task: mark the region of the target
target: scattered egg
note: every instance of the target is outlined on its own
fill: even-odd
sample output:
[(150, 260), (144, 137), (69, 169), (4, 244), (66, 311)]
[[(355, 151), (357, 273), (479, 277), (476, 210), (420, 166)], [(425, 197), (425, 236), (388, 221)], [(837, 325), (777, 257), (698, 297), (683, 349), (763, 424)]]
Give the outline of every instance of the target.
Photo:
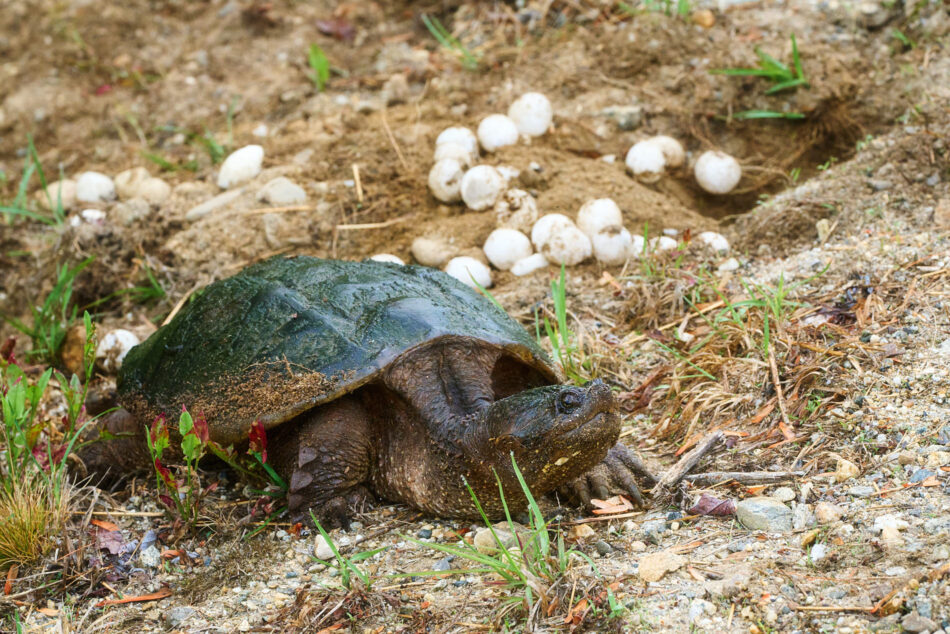
[(661, 237), (654, 238), (650, 240), (650, 248), (654, 251), (663, 251), (676, 249), (679, 245), (678, 241), (668, 236), (659, 236)]
[(500, 270), (507, 271), (517, 262), (531, 255), (533, 251), (529, 238), (521, 232), (513, 229), (502, 228), (493, 231), (488, 237), (483, 247), (485, 255), (491, 264)]
[(734, 257), (730, 257), (719, 265), (716, 270), (721, 273), (730, 272), (734, 271), (739, 269), (741, 265), (739, 261)]
[(459, 201), (461, 197), (460, 189), (464, 174), (462, 165), (458, 160), (447, 158), (436, 162), (430, 170), (428, 177), (428, 186), (434, 197), (443, 202), (451, 203)]
[(440, 268), (450, 259), (454, 252), (451, 246), (444, 241), (438, 238), (424, 237), (418, 237), (413, 242), (410, 249), (413, 257), (420, 265), (436, 268)]
[(263, 147), (259, 145), (247, 145), (233, 152), (224, 160), (218, 175), (217, 183), (220, 188), (227, 189), (235, 185), (249, 180), (255, 177), (261, 172), (264, 153)]
[(526, 191), (519, 189), (508, 189), (495, 205), (494, 209), (496, 216), (496, 225), (500, 228), (506, 228), (515, 229), (524, 233), (529, 233), (534, 223), (538, 220), (539, 212), (537, 203), (534, 197)]
[(88, 171), (80, 174), (77, 179), (75, 192), (77, 200), (81, 202), (106, 202), (116, 199), (116, 192), (115, 185), (112, 179), (106, 175), (98, 172)]
[(465, 256), (460, 256), (451, 259), (446, 266), (445, 271), (448, 275), (475, 289), (479, 285), (485, 288), (491, 287), (492, 283), (491, 272), (488, 266), (473, 257)]
[(630, 248), (631, 256), (640, 256), (645, 251), (646, 241), (642, 235), (636, 234), (631, 234), (631, 244)]
[(510, 272), (517, 276), (524, 276), (547, 267), (548, 263), (543, 254), (536, 253), (518, 261), (511, 267)]
[(591, 256), (592, 252), (591, 240), (577, 227), (572, 222), (568, 225), (555, 224), (551, 229), (546, 240), (542, 244), (540, 250), (546, 260), (552, 263), (570, 266), (578, 264)]
[(106, 218), (106, 214), (104, 211), (97, 209), (86, 209), (80, 212), (82, 219), (89, 223), (95, 224), (104, 222)]
[(451, 142), (437, 145), (434, 152), (433, 160), (436, 162), (446, 159), (453, 159), (457, 161), (464, 167), (469, 167), (477, 160), (477, 155), (473, 155), (468, 148), (458, 143)]
[(506, 165), (500, 165), (495, 168), (506, 182), (506, 186), (511, 181), (517, 179), (520, 175), (520, 170), (512, 166)]
[(627, 153), (625, 159), (625, 164), (637, 179), (645, 183), (652, 183), (658, 181), (665, 170), (666, 160), (661, 146), (648, 140), (635, 143)]
[(632, 237), (627, 229), (615, 225), (607, 228), (591, 237), (592, 248), (594, 257), (602, 264), (608, 266), (622, 265), (633, 255), (632, 244)]
[(649, 138), (648, 142), (658, 146), (664, 156), (666, 167), (676, 168), (682, 166), (685, 161), (685, 151), (681, 143), (672, 137), (664, 135), (660, 135)]
[(591, 238), (608, 227), (620, 227), (624, 224), (621, 211), (614, 201), (608, 198), (602, 198), (588, 201), (581, 206), (577, 218), (577, 225), (587, 236)]
[(405, 263), (402, 259), (397, 256), (387, 253), (381, 253), (371, 256), (369, 259), (373, 261), (387, 263), (391, 263), (401, 265), (405, 265)]
[(467, 207), (476, 211), (483, 210), (493, 206), (501, 196), (505, 186), (505, 181), (501, 174), (493, 167), (485, 165), (479, 165), (468, 170), (461, 179), (460, 194)]
[(562, 226), (574, 226), (574, 223), (566, 216), (562, 214), (553, 213), (543, 216), (535, 222), (530, 235), (532, 243), (536, 249), (540, 249), (542, 244), (547, 240), (551, 232), (555, 227)]
[(516, 125), (518, 132), (525, 135), (535, 137), (544, 135), (551, 126), (553, 119), (553, 111), (551, 103), (545, 95), (537, 92), (530, 92), (524, 94), (511, 104), (508, 111), (508, 116)]
[(493, 114), (484, 118), (479, 124), (477, 131), (477, 138), (482, 148), (488, 152), (493, 152), (502, 147), (517, 143), (519, 136), (518, 129), (514, 121), (504, 114)]
[(470, 155), (477, 157), (479, 152), (478, 140), (476, 136), (470, 129), (460, 126), (456, 126), (447, 128), (440, 133), (436, 140), (435, 146), (451, 143), (457, 144), (468, 150)]
[(125, 357), (132, 348), (139, 344), (139, 338), (132, 332), (122, 329), (116, 329), (105, 335), (100, 341), (96, 349), (96, 357), (103, 369), (109, 372), (114, 372), (120, 369)]
[(694, 172), (698, 184), (707, 192), (720, 195), (730, 192), (738, 183), (741, 177), (741, 167), (736, 159), (723, 152), (714, 150), (703, 153), (695, 163)]
[(729, 250), (730, 246), (728, 240), (722, 235), (716, 232), (708, 231), (704, 231), (697, 236), (698, 239), (718, 252), (724, 252)]

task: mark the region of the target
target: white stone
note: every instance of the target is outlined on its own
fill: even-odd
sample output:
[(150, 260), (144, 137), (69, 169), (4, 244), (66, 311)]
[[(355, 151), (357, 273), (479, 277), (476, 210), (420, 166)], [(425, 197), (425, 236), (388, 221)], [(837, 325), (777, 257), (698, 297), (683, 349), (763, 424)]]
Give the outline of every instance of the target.
[(436, 268), (440, 268), (451, 258), (453, 251), (451, 247), (442, 240), (436, 238), (420, 237), (414, 240), (410, 249), (414, 259), (421, 265)]
[(437, 146), (448, 143), (454, 143), (466, 148), (471, 155), (475, 157), (479, 155), (479, 146), (477, 137), (471, 130), (465, 127), (457, 126), (446, 128), (441, 132), (437, 138), (435, 144)]
[(135, 197), (140, 197), (138, 193), (142, 183), (151, 177), (147, 169), (143, 167), (138, 167), (125, 170), (116, 175), (114, 182), (115, 189), (121, 199), (127, 199)]
[(190, 209), (185, 215), (185, 219), (189, 221), (195, 221), (228, 204), (239, 197), (243, 194), (243, 188), (224, 192)]
[(320, 533), (315, 537), (314, 546), (314, 556), (324, 561), (333, 561), (335, 558), (333, 551), (326, 539)]
[(369, 259), (373, 261), (387, 263), (391, 263), (399, 265), (405, 265), (405, 263), (402, 259), (397, 256), (387, 253), (381, 253), (371, 256)]
[(275, 205), (290, 205), (302, 203), (306, 201), (307, 197), (305, 190), (301, 187), (285, 177), (278, 177), (269, 181), (258, 191), (257, 196), (258, 200)]
[(508, 116), (515, 124), (519, 133), (529, 136), (535, 137), (544, 135), (551, 126), (553, 119), (553, 109), (551, 103), (545, 95), (535, 92), (530, 92), (524, 94), (511, 104), (508, 110)]
[(436, 146), (433, 157), (434, 162), (438, 162), (445, 159), (453, 159), (459, 162), (463, 167), (468, 168), (477, 160), (477, 156), (472, 154), (468, 148), (458, 143), (443, 143)]
[(116, 193), (114, 182), (107, 175), (97, 172), (90, 171), (81, 173), (77, 178), (76, 187), (76, 199), (80, 202), (92, 203), (101, 202), (107, 202), (115, 199)]
[(605, 228), (591, 238), (592, 249), (595, 258), (602, 264), (608, 266), (616, 266), (624, 264), (634, 253), (632, 247), (632, 237), (628, 230), (622, 227), (615, 225)]
[(221, 167), (218, 175), (217, 184), (223, 189), (227, 189), (235, 185), (249, 180), (255, 177), (261, 172), (264, 153), (263, 147), (259, 145), (247, 145), (233, 152), (226, 158)]
[(645, 140), (634, 144), (627, 153), (625, 159), (626, 166), (639, 181), (646, 183), (657, 182), (664, 173), (666, 162), (662, 149), (658, 144)]
[(493, 114), (482, 119), (477, 129), (477, 138), (482, 148), (488, 152), (493, 152), (500, 148), (517, 143), (519, 136), (518, 129), (514, 121), (504, 114)]
[(663, 251), (676, 249), (679, 245), (678, 241), (667, 236), (662, 236), (655, 238), (650, 239), (650, 249), (654, 251)]
[(493, 231), (488, 237), (483, 247), (486, 256), (490, 263), (497, 268), (504, 271), (509, 270), (517, 262), (531, 255), (533, 251), (529, 238), (521, 232), (513, 229), (501, 228)]
[(34, 197), (44, 209), (50, 209), (51, 204), (54, 208), (57, 204), (61, 204), (63, 210), (68, 210), (73, 208), (76, 204), (77, 199), (76, 194), (76, 183), (74, 180), (65, 178), (48, 184), (47, 191), (41, 189), (34, 193)]
[(548, 238), (552, 230), (558, 227), (562, 227), (575, 226), (572, 220), (563, 214), (552, 213), (543, 216), (535, 222), (530, 235), (532, 243), (536, 249), (540, 249), (542, 245)]
[(646, 246), (646, 240), (641, 234), (631, 234), (631, 241), (630, 252), (631, 256), (639, 256), (643, 254)]
[(719, 195), (728, 193), (737, 185), (741, 177), (741, 167), (734, 157), (720, 151), (712, 150), (701, 154), (694, 167), (694, 174), (699, 185), (707, 192)]
[(731, 272), (739, 269), (741, 265), (739, 261), (735, 257), (730, 257), (719, 265), (716, 270), (721, 273)]
[(96, 349), (96, 357), (103, 369), (109, 372), (115, 372), (119, 370), (126, 355), (133, 347), (139, 344), (139, 339), (134, 333), (123, 329), (116, 329), (106, 334), (99, 342)]
[(169, 184), (162, 179), (155, 177), (150, 177), (142, 182), (139, 186), (137, 195), (132, 198), (139, 198), (143, 199), (153, 206), (158, 206), (164, 203), (169, 197), (171, 193), (171, 188)]
[(681, 143), (677, 140), (669, 136), (663, 135), (657, 135), (647, 141), (659, 147), (665, 159), (665, 166), (669, 168), (674, 168), (682, 166), (685, 161), (685, 151)]
[(266, 138), (269, 132), (269, 129), (267, 125), (263, 123), (261, 123), (252, 130), (251, 134), (256, 137), (261, 138)]
[(547, 238), (540, 247), (540, 251), (548, 262), (570, 266), (578, 264), (591, 256), (592, 252), (591, 241), (581, 230), (571, 223), (570, 225), (556, 224), (551, 230)]
[(446, 266), (445, 273), (465, 284), (473, 288), (477, 288), (477, 284), (488, 289), (492, 284), (491, 269), (477, 259), (468, 256), (459, 256), (450, 260)]
[(464, 174), (462, 165), (457, 159), (447, 158), (436, 162), (430, 170), (428, 177), (428, 186), (434, 197), (443, 202), (451, 203), (459, 201), (461, 197), (460, 187)]
[(548, 263), (543, 254), (536, 253), (518, 261), (511, 267), (510, 272), (517, 276), (524, 276), (547, 267)]
[(461, 198), (470, 209), (477, 211), (486, 209), (493, 206), (500, 197), (505, 187), (505, 181), (501, 174), (493, 167), (485, 165), (480, 165), (472, 168), (466, 172), (462, 178), (460, 188)]
[(494, 210), (496, 214), (496, 223), (499, 228), (506, 228), (515, 229), (524, 233), (529, 233), (539, 216), (538, 206), (534, 197), (526, 191), (519, 189), (508, 189), (495, 205)]
[(716, 232), (709, 231), (705, 231), (700, 233), (697, 237), (700, 241), (709, 246), (714, 250), (718, 252), (727, 252), (730, 247), (728, 240), (722, 235)]
[(577, 216), (577, 227), (591, 238), (608, 227), (622, 227), (623, 221), (621, 210), (612, 199), (602, 198), (588, 201), (582, 205)]

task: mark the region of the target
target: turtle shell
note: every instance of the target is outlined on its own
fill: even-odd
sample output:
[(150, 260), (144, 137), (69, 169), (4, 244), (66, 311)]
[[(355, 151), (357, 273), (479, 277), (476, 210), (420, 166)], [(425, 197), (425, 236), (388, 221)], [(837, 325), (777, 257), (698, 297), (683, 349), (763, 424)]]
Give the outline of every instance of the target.
[(498, 347), (556, 383), (559, 374), (548, 357), (521, 325), (486, 298), (446, 274), (430, 268), (368, 261), (352, 262), (302, 257), (272, 258), (252, 266), (230, 278), (211, 284), (171, 321), (127, 354), (118, 377), (119, 401), (139, 419), (149, 421), (161, 414), (175, 418), (183, 406), (207, 416), (213, 440), (224, 444), (242, 442), (255, 419), (270, 428), (366, 384), (403, 353), (423, 345), (437, 345), (441, 338), (465, 338)]

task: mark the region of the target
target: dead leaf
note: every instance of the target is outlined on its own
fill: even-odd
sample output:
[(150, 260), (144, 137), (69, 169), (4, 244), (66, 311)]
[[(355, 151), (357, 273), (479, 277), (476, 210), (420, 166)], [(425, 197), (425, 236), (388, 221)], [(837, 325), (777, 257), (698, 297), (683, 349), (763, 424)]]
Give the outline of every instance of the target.
[(322, 34), (331, 36), (342, 41), (351, 41), (355, 36), (356, 30), (352, 23), (344, 18), (335, 17), (328, 19), (320, 19), (316, 21), (317, 28)]
[(96, 545), (99, 550), (105, 550), (113, 555), (117, 555), (121, 553), (127, 542), (119, 531), (113, 531), (98, 529), (96, 531)]
[(111, 605), (116, 605), (137, 602), (144, 602), (158, 600), (172, 596), (172, 591), (168, 588), (163, 588), (155, 592), (144, 595), (125, 597), (121, 599), (113, 599), (103, 600), (94, 605), (98, 608)]
[(16, 578), (18, 571), (18, 565), (11, 565), (7, 572), (6, 579), (3, 592), (4, 596), (11, 594), (12, 590), (13, 582)]
[(633, 509), (632, 503), (623, 496), (617, 495), (606, 500), (592, 499), (591, 502), (592, 506), (596, 507), (592, 512), (596, 515), (603, 515), (621, 513), (626, 512)]
[(120, 531), (119, 527), (115, 524), (111, 522), (103, 520), (95, 519), (91, 519), (90, 522), (94, 525), (107, 531)]
[(703, 515), (716, 516), (720, 517), (734, 515), (736, 511), (736, 502), (732, 499), (721, 499), (711, 495), (703, 493), (694, 505), (687, 511), (691, 515)]
[(47, 608), (40, 608), (36, 610), (45, 616), (52, 618), (58, 617), (59, 613), (57, 609)]
[(319, 631), (317, 634), (327, 634), (330, 632), (338, 630), (343, 627), (343, 622), (341, 621)]
[(565, 624), (569, 624), (573, 622), (574, 626), (581, 623), (588, 608), (589, 603), (587, 598), (583, 598), (573, 606), (563, 622)]

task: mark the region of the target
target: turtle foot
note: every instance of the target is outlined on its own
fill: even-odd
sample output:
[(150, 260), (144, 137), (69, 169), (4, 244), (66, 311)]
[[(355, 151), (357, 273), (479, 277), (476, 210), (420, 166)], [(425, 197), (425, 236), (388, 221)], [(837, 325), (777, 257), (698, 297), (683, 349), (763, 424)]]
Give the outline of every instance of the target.
[(363, 486), (359, 485), (352, 488), (341, 494), (331, 498), (322, 504), (315, 507), (311, 506), (303, 497), (292, 493), (289, 498), (288, 505), (293, 522), (299, 522), (314, 526), (314, 517), (327, 531), (338, 527), (348, 531), (353, 516), (371, 509), (375, 506), (375, 498), (371, 492)]
[(618, 494), (630, 497), (636, 506), (643, 507), (644, 501), (635, 476), (640, 476), (652, 485), (656, 480), (643, 463), (632, 451), (619, 443), (610, 449), (603, 461), (581, 476), (566, 484), (559, 492), (564, 495), (589, 508), (593, 499), (605, 499), (613, 495)]

